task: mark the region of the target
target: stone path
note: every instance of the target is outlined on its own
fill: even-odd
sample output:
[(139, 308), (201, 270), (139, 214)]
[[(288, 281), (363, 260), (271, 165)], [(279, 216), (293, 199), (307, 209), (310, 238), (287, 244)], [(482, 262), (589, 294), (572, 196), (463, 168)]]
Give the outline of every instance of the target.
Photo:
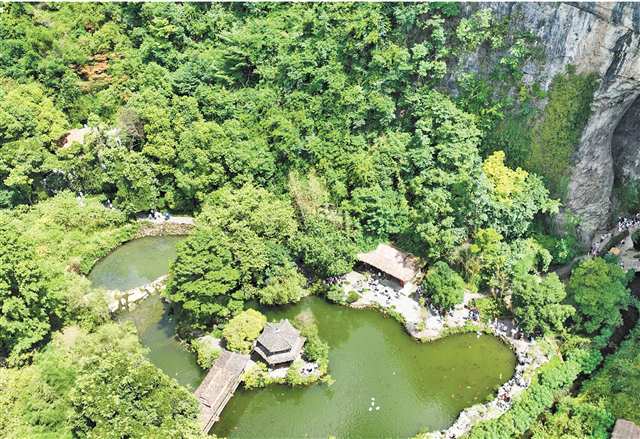
[(108, 304), (108, 308), (111, 313), (115, 313), (119, 311), (127, 309), (134, 304), (165, 288), (168, 277), (168, 275), (164, 275), (149, 283), (139, 287), (124, 291), (114, 290), (108, 290), (106, 293)]

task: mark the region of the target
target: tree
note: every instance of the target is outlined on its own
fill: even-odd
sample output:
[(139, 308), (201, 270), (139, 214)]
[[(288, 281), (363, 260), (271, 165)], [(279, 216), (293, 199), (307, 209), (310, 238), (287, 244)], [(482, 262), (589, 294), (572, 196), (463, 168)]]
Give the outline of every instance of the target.
[(227, 348), (230, 350), (245, 353), (250, 353), (253, 342), (256, 340), (262, 331), (267, 320), (265, 316), (259, 312), (253, 309), (249, 309), (239, 313), (226, 323), (223, 329), (222, 334), (227, 343)]
[(211, 194), (198, 219), (198, 228), (178, 247), (177, 256), (171, 271), (172, 275), (165, 294), (177, 307), (187, 326), (204, 329), (209, 325), (222, 322), (241, 310), (245, 301), (254, 298), (265, 304), (282, 304), (298, 301), (304, 294), (305, 279), (298, 273), (297, 267), (291, 258), (288, 245), (297, 232), (297, 225), (291, 205), (265, 190), (248, 186), (239, 189), (224, 188)]
[(520, 237), (527, 231), (535, 215), (539, 213), (558, 213), (558, 202), (549, 198), (549, 194), (542, 181), (538, 176), (531, 174), (520, 168), (513, 170), (504, 165), (505, 155), (503, 151), (496, 151), (485, 160), (482, 166), (483, 172), (486, 178), (488, 195), (485, 209), (488, 225), (497, 230), (504, 236), (509, 238)]
[(192, 394), (158, 369), (148, 360), (131, 325), (106, 324), (93, 333), (88, 333), (76, 327), (67, 327), (63, 333), (57, 333), (49, 346), (35, 357), (32, 365), (6, 374), (0, 371), (0, 380), (4, 380), (1, 400), (3, 410), (0, 414), (0, 422), (7, 437), (64, 437), (111, 438), (173, 437), (194, 438), (202, 437), (198, 423), (198, 405)]
[(464, 280), (444, 262), (438, 261), (429, 269), (423, 281), (422, 285), (426, 294), (436, 306), (443, 310), (450, 310), (457, 304), (462, 302), (464, 295)]
[(552, 334), (564, 331), (564, 322), (575, 313), (575, 309), (570, 305), (561, 304), (566, 296), (564, 286), (556, 274), (551, 273), (543, 277), (534, 274), (520, 273), (515, 276), (512, 289), (511, 300), (513, 312), (521, 327), (527, 334)]
[(10, 224), (9, 219), (0, 214), (0, 357), (7, 357), (11, 363), (18, 363), (24, 360), (28, 352), (37, 344), (42, 342), (59, 323), (61, 298), (52, 293), (49, 287), (47, 278), (38, 263), (33, 247), (21, 236), (16, 228)]
[(168, 299), (177, 307), (179, 315), (185, 324), (204, 329), (209, 325), (219, 319), (224, 319), (242, 309), (244, 296), (237, 291), (241, 275), (240, 269), (236, 266), (229, 239), (218, 227), (198, 227), (185, 241), (178, 245), (176, 259), (171, 268), (171, 275), (165, 293)]
[(631, 298), (630, 292), (626, 286), (628, 282), (627, 274), (616, 264), (607, 262), (600, 257), (585, 260), (572, 270), (571, 277), (567, 289), (571, 300), (575, 303), (576, 311), (576, 318), (578, 326), (588, 334), (597, 334), (601, 329), (608, 328), (612, 329), (619, 325), (622, 321), (621, 311), (628, 308)]
[(321, 216), (311, 216), (306, 219), (304, 229), (300, 231), (293, 241), (293, 246), (300, 257), (302, 264), (320, 278), (325, 278), (344, 274), (351, 270), (355, 261), (356, 247), (346, 232)]

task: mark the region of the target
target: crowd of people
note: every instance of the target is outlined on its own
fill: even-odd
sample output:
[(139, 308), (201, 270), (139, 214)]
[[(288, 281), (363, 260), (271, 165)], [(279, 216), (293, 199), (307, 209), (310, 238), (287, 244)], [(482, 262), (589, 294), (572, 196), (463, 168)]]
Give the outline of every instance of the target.
[[(640, 212), (631, 217), (618, 217), (615, 228), (616, 233), (619, 234), (625, 231), (632, 231), (639, 227), (640, 227)], [(600, 235), (600, 236), (597, 240), (593, 242), (589, 253), (591, 256), (595, 256), (601, 251), (603, 247), (613, 236), (615, 233), (611, 231)]]
[(147, 218), (151, 221), (168, 221), (171, 217), (171, 215), (167, 212), (162, 213), (154, 209), (152, 209), (149, 213)]

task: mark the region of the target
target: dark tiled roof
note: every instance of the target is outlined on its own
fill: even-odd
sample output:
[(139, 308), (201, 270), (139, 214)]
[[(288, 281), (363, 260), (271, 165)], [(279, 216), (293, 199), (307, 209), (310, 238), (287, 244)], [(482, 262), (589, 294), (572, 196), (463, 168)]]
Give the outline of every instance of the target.
[(300, 354), (303, 345), (306, 339), (300, 335), (299, 331), (291, 325), (291, 323), (286, 319), (276, 323), (267, 323), (255, 346), (255, 351), (270, 365), (292, 361)]
[(266, 323), (264, 330), (257, 340), (269, 353), (274, 354), (291, 350), (300, 336), (299, 331), (292, 326), (289, 321), (286, 319), (276, 323)]

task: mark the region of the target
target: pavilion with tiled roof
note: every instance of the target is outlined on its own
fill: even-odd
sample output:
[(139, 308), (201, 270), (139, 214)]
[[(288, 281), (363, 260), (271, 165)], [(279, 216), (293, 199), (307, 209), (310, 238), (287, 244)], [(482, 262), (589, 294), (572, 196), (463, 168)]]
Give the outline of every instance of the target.
[(275, 366), (291, 362), (299, 356), (306, 339), (300, 335), (299, 331), (291, 325), (289, 321), (285, 319), (275, 323), (267, 323), (262, 333), (258, 338), (254, 350), (269, 366)]

